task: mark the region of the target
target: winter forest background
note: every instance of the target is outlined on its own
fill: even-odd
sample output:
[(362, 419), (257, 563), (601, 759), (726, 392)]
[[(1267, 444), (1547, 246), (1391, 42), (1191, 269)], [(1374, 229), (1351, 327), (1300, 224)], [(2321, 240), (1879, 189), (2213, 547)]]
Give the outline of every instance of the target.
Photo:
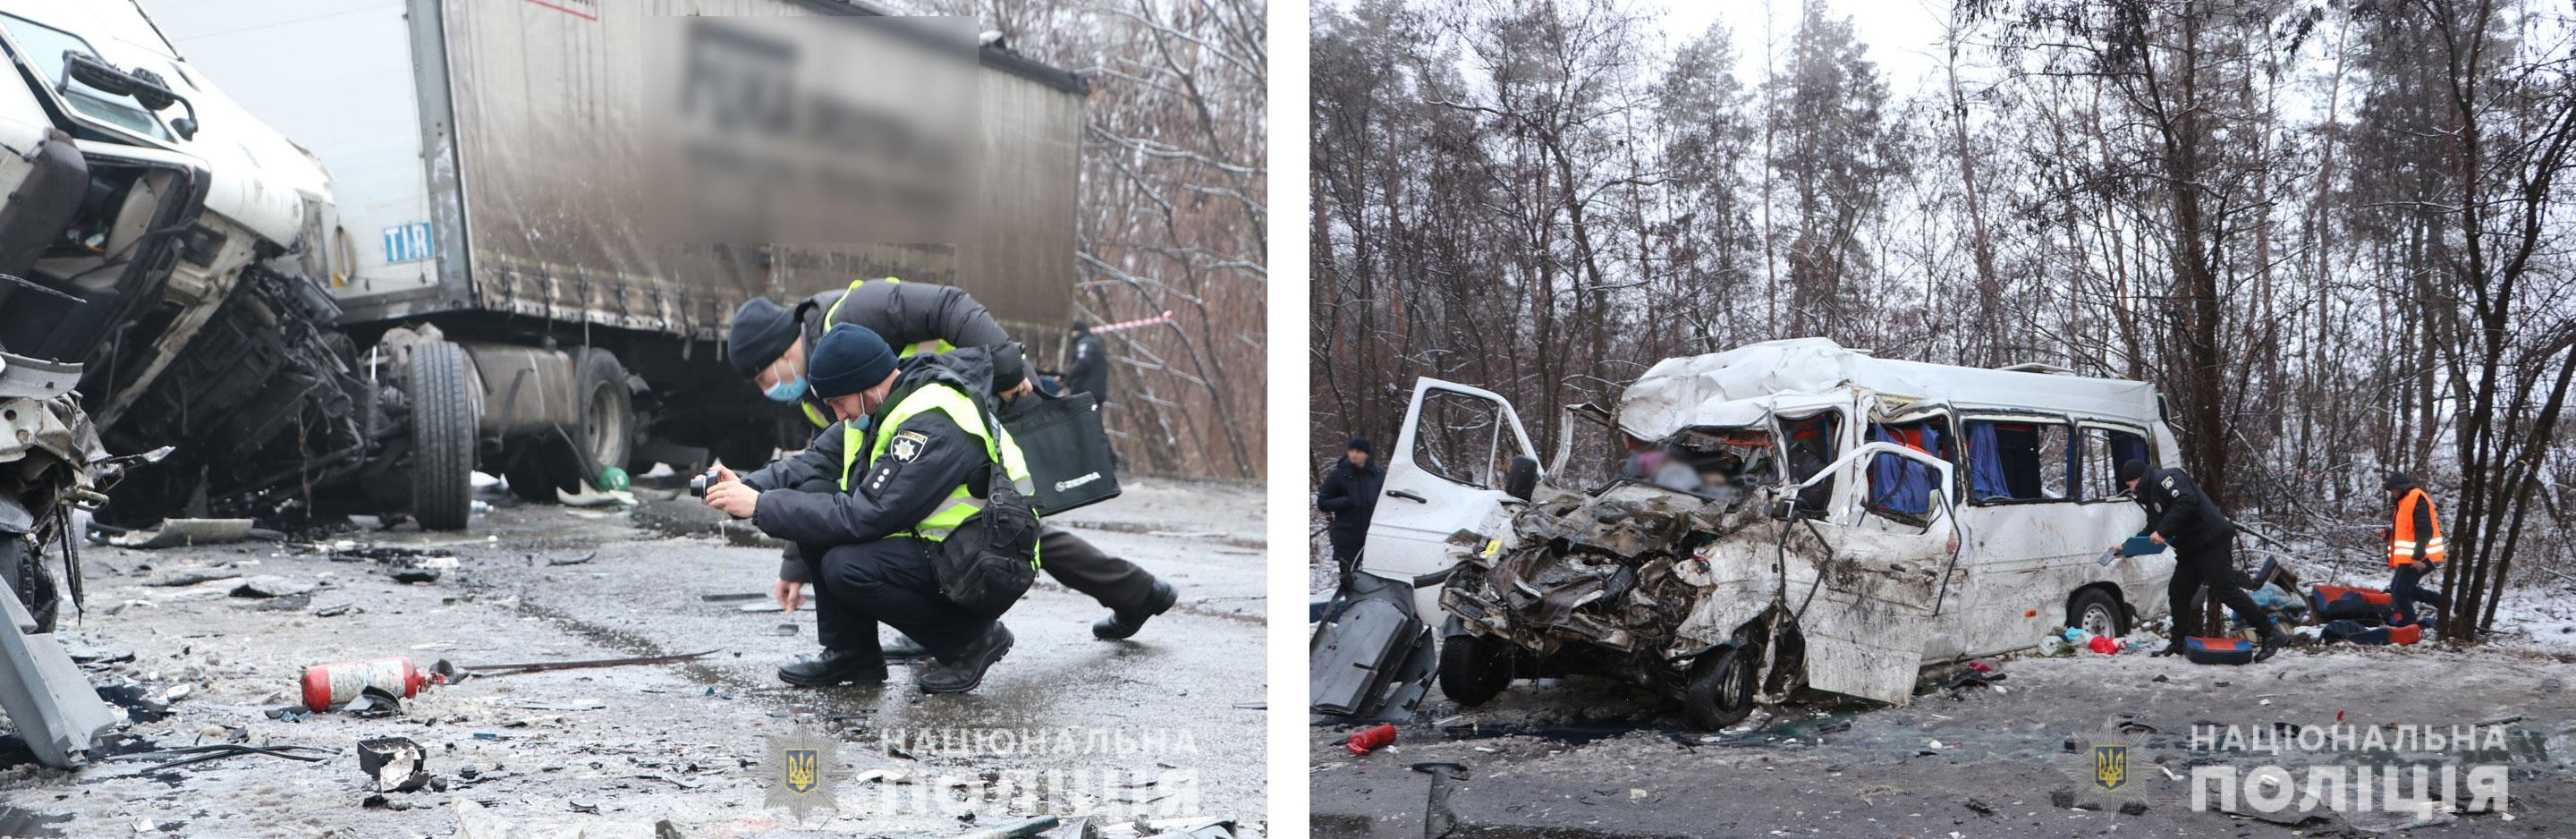
[(1100, 335), (1112, 362), (1106, 420), (1126, 471), (1178, 476), (1260, 480), (1265, 474), (1267, 243), (1267, 3), (1262, 0), (894, 0), (886, 5), (908, 13), (971, 16), (981, 31), (999, 33), (1008, 48), (1081, 77), (1090, 85), (1079, 196), (1077, 309), (1095, 325), (1175, 313), (1174, 323)]
[[(1815, 334), (1886, 357), (1983, 366), (2031, 362), (2156, 383), (2166, 396), (2187, 465), (2233, 514), (2384, 582), (2382, 469), (2410, 470), (2434, 492), (2453, 551), (2444, 590), (2485, 594), (2462, 605), (2489, 617), (2504, 583), (2569, 582), (2576, 457), (2561, 416), (2576, 369), (2576, 227), (2567, 177), (2576, 136), (2576, 23), (2567, 4), (2502, 0), (1929, 0), (1931, 25), (1901, 43), (1864, 43), (1845, 3), (1727, 3), (1704, 31), (1675, 31), (1654, 4), (1597, 0), (1319, 1), (1312, 40), (1312, 441), (1320, 469), (1352, 432), (1392, 442), (1418, 375), (1490, 387), (1512, 399), (1548, 460), (1570, 405), (1601, 401), (1658, 359)], [(1568, 464), (1594, 469), (1611, 462), (1614, 440), (1586, 426)]]

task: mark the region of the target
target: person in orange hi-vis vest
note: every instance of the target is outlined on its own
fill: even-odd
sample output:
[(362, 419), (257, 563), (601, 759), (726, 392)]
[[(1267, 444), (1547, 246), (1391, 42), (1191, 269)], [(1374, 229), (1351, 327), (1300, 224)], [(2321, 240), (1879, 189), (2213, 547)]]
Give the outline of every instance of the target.
[(2447, 612), (2447, 598), (2440, 592), (2424, 588), (2420, 581), (2446, 561), (2446, 543), (2441, 533), (2433, 503), (2426, 492), (2405, 472), (2390, 472), (2382, 482), (2394, 505), (2393, 526), (2383, 531), (2389, 543), (2389, 563), (2394, 570), (2389, 589), (2396, 614), (2392, 625), (2403, 625), (2417, 620), (2413, 605), (2421, 600)]

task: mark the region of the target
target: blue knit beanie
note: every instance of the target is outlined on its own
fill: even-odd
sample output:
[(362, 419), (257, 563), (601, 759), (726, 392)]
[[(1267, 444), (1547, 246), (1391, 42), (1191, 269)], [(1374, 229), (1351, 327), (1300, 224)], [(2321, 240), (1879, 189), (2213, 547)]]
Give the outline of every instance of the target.
[(882, 382), (895, 370), (897, 357), (888, 343), (874, 331), (856, 324), (840, 323), (829, 328), (811, 353), (808, 374), (813, 392), (823, 398), (837, 397), (866, 390)]

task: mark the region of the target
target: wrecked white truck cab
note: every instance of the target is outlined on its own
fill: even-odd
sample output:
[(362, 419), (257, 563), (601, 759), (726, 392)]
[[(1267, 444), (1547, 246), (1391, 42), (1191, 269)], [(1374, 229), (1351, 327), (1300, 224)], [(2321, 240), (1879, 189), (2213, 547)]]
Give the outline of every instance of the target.
[(1449, 572), (1436, 597), (1447, 618), (1438, 671), (1443, 691), (1466, 706), (1482, 703), (1521, 677), (1579, 671), (1616, 676), (1679, 695), (1694, 725), (1718, 728), (1747, 716), (1758, 697), (1807, 688), (1902, 705), (1911, 698), (1923, 667), (2029, 648), (2067, 624), (2114, 636), (2161, 612), (2172, 563), (2165, 556), (2106, 560), (2106, 551), (2145, 526), (2143, 513), (2116, 480), (2117, 464), (2132, 458), (2171, 464), (2176, 446), (2151, 385), (2024, 368), (1993, 370), (1878, 359), (1822, 339), (1793, 339), (1658, 363), (1621, 395), (1613, 424), (1630, 451), (1616, 479), (1586, 492), (1536, 482), (1536, 455), (1510, 406), (1493, 393), (1429, 379), (1419, 383), (1374, 516), (1362, 568), (1381, 577), (1417, 578)]

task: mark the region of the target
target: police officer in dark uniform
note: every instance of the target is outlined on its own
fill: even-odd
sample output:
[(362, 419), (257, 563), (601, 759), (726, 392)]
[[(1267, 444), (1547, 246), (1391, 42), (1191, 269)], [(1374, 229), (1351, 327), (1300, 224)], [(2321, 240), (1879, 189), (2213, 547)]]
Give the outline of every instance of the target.
[[(1030, 388), (1021, 350), (981, 304), (959, 288), (886, 279), (854, 281), (847, 289), (816, 293), (791, 310), (763, 298), (752, 298), (737, 309), (728, 338), (729, 360), (773, 401), (797, 404), (809, 422), (821, 429), (831, 414), (810, 387), (806, 348), (815, 347), (833, 325), (860, 325), (881, 336), (901, 355), (938, 354), (962, 348), (976, 348), (990, 366), (993, 392), (1007, 417), (1011, 398), (1028, 398)], [(1134, 564), (1111, 556), (1081, 538), (1051, 526), (1041, 530), (1042, 571), (1112, 610), (1093, 625), (1094, 636), (1108, 641), (1134, 636), (1149, 618), (1169, 610), (1178, 601), (1175, 588)], [(791, 547), (773, 592), (782, 601), (810, 578)], [(898, 638), (883, 647), (889, 659), (919, 658), (924, 652), (919, 645)]]
[(1107, 404), (1108, 359), (1101, 342), (1092, 332), (1087, 321), (1077, 318), (1072, 323), (1069, 339), (1071, 357), (1063, 383), (1068, 392), (1092, 395), (1096, 403)]
[(2180, 654), (2190, 633), (2192, 599), (2197, 590), (2206, 585), (2211, 595), (2235, 611), (2240, 620), (2260, 631), (2264, 641), (2254, 660), (2265, 660), (2291, 641), (2237, 583), (2240, 578), (2233, 564), (2232, 544), (2235, 528), (2187, 472), (2179, 468), (2150, 469), (2143, 460), (2129, 460), (2121, 466), (2119, 476), (2145, 511), (2148, 525), (2138, 534), (2174, 548), (2176, 566), (2167, 590), (2171, 612), (2170, 646), (2154, 655)]
[[(839, 419), (804, 451), (743, 476), (722, 468), (704, 503), (752, 523), (765, 533), (797, 544), (815, 588), (822, 658), (781, 667), (781, 681), (802, 686), (884, 682), (889, 674), (875, 625), (885, 622), (915, 641), (936, 661), (916, 678), (924, 694), (971, 691), (1014, 641), (1002, 623), (965, 609), (941, 594), (931, 558), (939, 542), (982, 505), (998, 458), (1016, 479), (1027, 481), (1026, 466), (1007, 430), (991, 441), (978, 401), (967, 397), (990, 388), (990, 363), (978, 350), (898, 359), (887, 342), (863, 327), (843, 327), (824, 336), (813, 351), (809, 385)], [(799, 606), (792, 591), (782, 606)]]

